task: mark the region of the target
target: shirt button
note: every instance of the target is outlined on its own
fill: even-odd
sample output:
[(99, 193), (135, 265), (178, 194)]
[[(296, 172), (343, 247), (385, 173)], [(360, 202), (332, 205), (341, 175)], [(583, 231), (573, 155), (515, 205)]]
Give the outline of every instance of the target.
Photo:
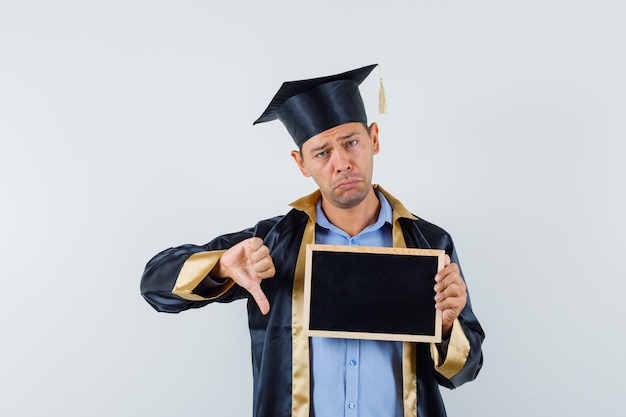
[(351, 402), (349, 404), (348, 402), (348, 406), (350, 409), (354, 409), (355, 408), (355, 404)]
[(350, 365), (355, 366), (357, 363), (357, 361), (353, 359), (352, 361), (351, 359), (350, 363), (349, 361)]

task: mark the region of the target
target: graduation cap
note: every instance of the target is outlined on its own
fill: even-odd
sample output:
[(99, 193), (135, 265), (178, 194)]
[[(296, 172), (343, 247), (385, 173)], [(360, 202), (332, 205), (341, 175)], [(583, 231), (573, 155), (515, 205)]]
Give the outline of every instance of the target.
[(253, 124), (266, 122), (278, 119), (283, 123), (297, 145), (301, 147), (304, 142), (314, 136), (326, 130), (345, 123), (356, 122), (367, 124), (367, 118), (364, 105), (358, 87), (378, 64), (374, 64), (364, 67), (334, 75), (304, 80), (284, 82), (264, 112)]

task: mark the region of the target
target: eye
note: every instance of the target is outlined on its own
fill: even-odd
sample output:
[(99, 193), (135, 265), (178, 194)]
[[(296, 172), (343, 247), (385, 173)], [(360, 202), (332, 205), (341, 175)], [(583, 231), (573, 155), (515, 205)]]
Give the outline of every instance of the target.
[(347, 142), (346, 142), (345, 146), (348, 147), (353, 147), (357, 145), (358, 141), (354, 139), (355, 140), (351, 140)]
[(322, 151), (320, 152), (316, 154), (315, 153), (315, 158), (325, 158), (323, 157), (327, 156), (328, 152), (326, 151)]

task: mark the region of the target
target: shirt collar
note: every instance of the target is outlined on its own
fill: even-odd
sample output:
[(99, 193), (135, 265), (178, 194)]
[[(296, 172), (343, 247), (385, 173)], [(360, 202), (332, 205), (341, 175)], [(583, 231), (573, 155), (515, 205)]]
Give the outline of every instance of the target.
[[(376, 196), (378, 197), (380, 204), (380, 212), (377, 221), (373, 224), (368, 226), (363, 230), (359, 234), (377, 230), (383, 227), (385, 223), (392, 224), (393, 217), (392, 212), (392, 208), (390, 204), (380, 191), (375, 190)], [(319, 198), (315, 206), (316, 216), (316, 223), (320, 226), (341, 234), (345, 234), (345, 232), (338, 228), (329, 221), (324, 212), (321, 205), (322, 198)]]

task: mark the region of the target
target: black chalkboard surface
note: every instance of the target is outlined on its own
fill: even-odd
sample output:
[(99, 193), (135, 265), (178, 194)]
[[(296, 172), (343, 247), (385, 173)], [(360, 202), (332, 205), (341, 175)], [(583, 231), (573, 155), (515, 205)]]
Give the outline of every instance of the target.
[(307, 245), (305, 276), (304, 313), (304, 330), (310, 336), (425, 342), (441, 342), (441, 312), (435, 309), (434, 293), (435, 275), (443, 267), (444, 251), (436, 250), (326, 245)]

